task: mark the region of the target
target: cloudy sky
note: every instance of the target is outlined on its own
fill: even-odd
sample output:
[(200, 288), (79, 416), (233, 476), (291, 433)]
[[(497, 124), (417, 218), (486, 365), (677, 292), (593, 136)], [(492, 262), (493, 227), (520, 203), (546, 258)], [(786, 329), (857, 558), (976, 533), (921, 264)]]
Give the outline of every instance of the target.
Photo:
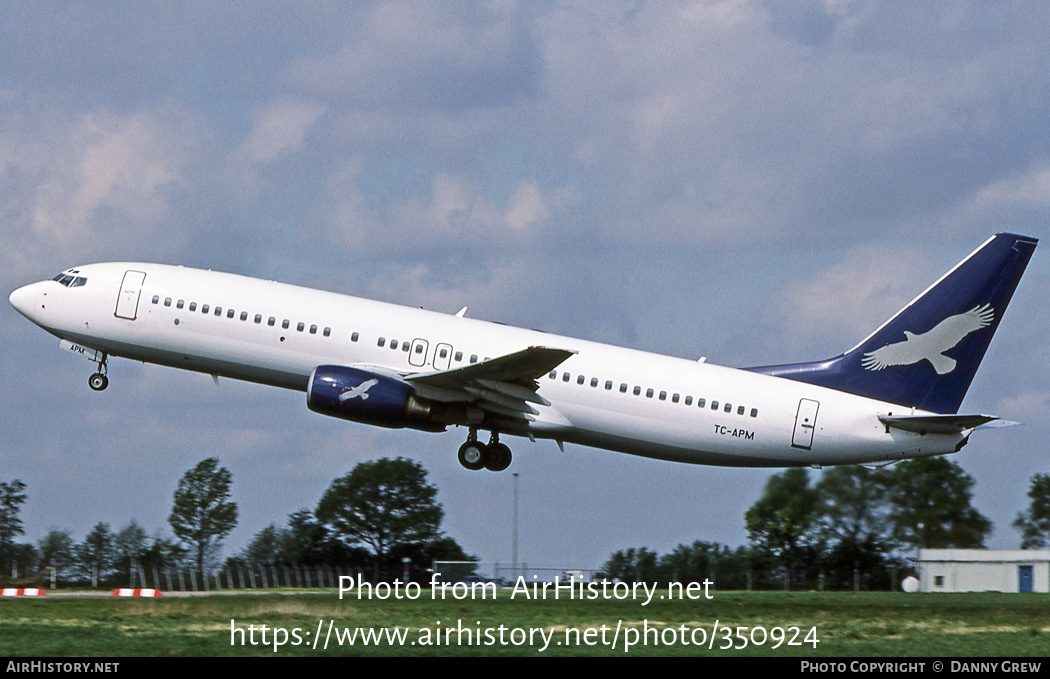
[[(1050, 215), (1050, 7), (1038, 3), (680, 2), (479, 2), (25, 3), (0, 0), (0, 288), (7, 292), (76, 264), (128, 259), (219, 269), (450, 312), (469, 305), (471, 316), (728, 365), (747, 366), (827, 357), (846, 350), (997, 230), (1044, 237)], [(51, 527), (70, 529), (78, 541), (99, 520), (120, 528), (131, 520), (166, 534), (173, 491), (181, 474), (204, 457), (217, 456), (232, 471), (241, 517), (226, 553), (299, 508), (313, 508), (330, 482), (363, 460), (403, 454), (424, 464), (446, 510), (445, 530), (482, 560), (510, 560), (512, 476), (464, 471), (454, 458), (462, 436), (376, 429), (311, 414), (301, 394), (114, 359), (107, 392), (89, 391), (90, 363), (58, 351), (58, 342), (5, 305), (0, 310), (0, 479), (27, 482), (26, 538), (36, 541)], [(532, 565), (595, 568), (615, 549), (644, 546), (663, 552), (695, 539), (744, 544), (743, 515), (773, 471), (698, 467), (510, 438), (520, 479), (520, 557)], [(1050, 351), (1047, 347), (1050, 259), (1038, 249), (962, 409), (1024, 422), (1024, 426), (977, 433), (956, 460), (975, 478), (975, 505), (996, 523), (991, 547), (1015, 548), (1020, 538), (1011, 526), (1033, 474), (1050, 472)]]

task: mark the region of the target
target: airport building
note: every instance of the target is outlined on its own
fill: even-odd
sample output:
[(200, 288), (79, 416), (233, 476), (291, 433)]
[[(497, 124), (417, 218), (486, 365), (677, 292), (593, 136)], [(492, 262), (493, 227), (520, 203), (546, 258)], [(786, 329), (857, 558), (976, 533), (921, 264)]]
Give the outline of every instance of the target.
[(919, 553), (918, 567), (919, 573), (919, 589), (923, 592), (963, 592), (986, 591), (1011, 592), (1050, 592), (1050, 550), (990, 550), (968, 549), (921, 549)]

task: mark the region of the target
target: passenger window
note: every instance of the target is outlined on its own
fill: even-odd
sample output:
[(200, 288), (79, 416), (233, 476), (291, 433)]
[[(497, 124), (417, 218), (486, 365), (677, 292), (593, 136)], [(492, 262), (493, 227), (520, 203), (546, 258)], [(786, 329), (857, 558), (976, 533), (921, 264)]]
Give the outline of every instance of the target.
[(458, 351), (457, 351), (454, 356), (454, 360), (457, 362), (461, 362), (463, 357), (463, 356), (462, 352)]
[(652, 388), (648, 388), (646, 392), (646, 397), (648, 398), (652, 398), (654, 394), (654, 390)]
[(697, 402), (697, 407), (700, 408), (704, 408), (706, 404), (706, 399), (702, 398), (699, 398)]
[(469, 362), (472, 364), (476, 363), (478, 359), (477, 355), (471, 355), (470, 360)]
[(351, 336), (351, 341), (356, 343), (359, 339), (359, 333), (357, 332), (353, 332)]
[(227, 310), (227, 318), (229, 319), (233, 319), (236, 313), (232, 308)]
[(577, 380), (577, 384), (582, 385), (585, 383), (585, 378), (582, 374), (578, 376)]
[[(411, 345), (407, 342), (403, 342), (405, 343), (402, 343), (402, 348), (403, 352), (409, 352), (410, 346)], [(422, 347), (420, 346), (421, 347), (417, 347), (417, 352), (418, 354), (418, 349)]]
[(317, 330), (317, 325), (312, 323), (309, 330), (310, 334), (316, 334)]
[(172, 298), (168, 297), (164, 299), (164, 306), (166, 307), (170, 307), (172, 302)]
[(597, 378), (592, 378), (590, 384), (591, 387), (593, 388), (598, 386), (598, 382), (599, 382)]
[(197, 307), (197, 303), (195, 302), (190, 302), (188, 310), (192, 312), (196, 311)]
[(323, 336), (328, 337), (331, 335), (331, 328), (329, 327), (325, 327), (323, 331)]
[(261, 314), (256, 314), (254, 318), (254, 323), (257, 324), (261, 324), (262, 320), (262, 318)]
[(214, 310), (214, 315), (218, 317), (221, 316), (222, 312), (222, 307), (217, 306)]
[(183, 309), (184, 307), (184, 300), (179, 300), (177, 301), (176, 306), (177, 309)]
[(626, 393), (629, 386), (625, 383), (621, 383), (620, 387), (619, 388), (620, 393)]
[(745, 407), (743, 406), (739, 406), (737, 412), (738, 415), (744, 415), (745, 411)]
[(694, 398), (690, 395), (689, 395), (685, 397), (684, 403), (687, 407), (688, 406), (692, 405), (693, 399)]
[(417, 344), (415, 347), (415, 353), (418, 354), (422, 354), (424, 349), (423, 344)]
[(724, 407), (724, 412), (727, 413), (731, 413), (732, 411), (732, 406), (730, 403), (726, 403)]
[(242, 311), (240, 315), (240, 319), (242, 322), (246, 321), (248, 317), (248, 313), (244, 311)]
[(379, 339), (378, 337), (377, 345), (380, 347), (384, 347), (386, 342), (386, 341), (384, 337), (380, 337)]
[(711, 404), (711, 409), (714, 410), (718, 410), (719, 402), (717, 401), (712, 401)]
[(441, 359), (448, 357), (448, 353), (447, 349), (443, 348), (442, 348), (439, 353)]
[(395, 339), (394, 339), (390, 341), (390, 347), (393, 351), (397, 349), (399, 345), (399, 341)]
[(605, 390), (611, 390), (613, 386), (613, 382), (611, 380), (607, 380), (605, 384)]
[(562, 378), (563, 382), (569, 382), (570, 378), (570, 374), (568, 372), (564, 372)]
[(298, 322), (296, 328), (298, 332), (303, 332), (305, 328), (305, 323), (303, 322)]
[(155, 305), (159, 303), (159, 295), (154, 295), (152, 299), (152, 303)]
[(272, 317), (269, 317), (267, 323), (269, 327), (271, 327), (275, 326), (276, 321), (275, 317), (270, 316)]
[(667, 395), (667, 391), (661, 391), (659, 395), (659, 400), (663, 401), (666, 400)]
[(288, 319), (284, 319), (282, 323), (282, 329), (288, 329), (290, 325), (290, 321)]
[(633, 390), (633, 394), (637, 396), (640, 395), (641, 391), (641, 387), (639, 386), (635, 386)]
[(549, 378), (552, 379), (556, 379), (557, 375), (557, 371), (556, 370), (552, 370), (549, 374)]
[(758, 412), (757, 408), (752, 408), (750, 412), (750, 416), (753, 418), (757, 417), (758, 413)]
[(680, 399), (680, 395), (678, 393), (674, 393), (672, 396), (672, 402), (674, 403), (678, 403)]
[(209, 308), (210, 308), (208, 304), (204, 304), (201, 308), (202, 314), (208, 314), (209, 312)]

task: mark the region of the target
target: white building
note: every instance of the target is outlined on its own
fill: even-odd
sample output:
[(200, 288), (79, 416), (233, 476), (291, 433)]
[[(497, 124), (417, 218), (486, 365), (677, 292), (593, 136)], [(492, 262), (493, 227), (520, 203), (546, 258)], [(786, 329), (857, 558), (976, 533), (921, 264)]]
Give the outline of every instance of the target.
[(920, 592), (958, 592), (981, 591), (1017, 592), (1050, 592), (1050, 550), (989, 550), (967, 549), (921, 549), (919, 553), (919, 572)]

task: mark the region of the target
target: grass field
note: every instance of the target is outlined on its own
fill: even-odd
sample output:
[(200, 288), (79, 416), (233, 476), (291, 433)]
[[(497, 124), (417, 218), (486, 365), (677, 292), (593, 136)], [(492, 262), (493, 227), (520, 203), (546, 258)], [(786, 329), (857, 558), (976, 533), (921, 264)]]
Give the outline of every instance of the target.
[[(416, 600), (358, 600), (353, 593), (341, 600), (335, 590), (154, 599), (70, 598), (0, 599), (0, 656), (151, 656), (480, 655), (781, 656), (978, 657), (1045, 656), (1050, 648), (1050, 597), (1045, 595), (770, 592), (715, 592), (712, 600), (670, 600), (657, 597), (643, 607), (644, 600), (533, 600), (500, 589), (496, 599), (433, 600), (426, 588)], [(352, 645), (346, 635), (359, 629), (381, 634), (402, 634), (402, 639), (365, 640), (359, 631)], [(261, 625), (267, 626), (264, 646)]]

